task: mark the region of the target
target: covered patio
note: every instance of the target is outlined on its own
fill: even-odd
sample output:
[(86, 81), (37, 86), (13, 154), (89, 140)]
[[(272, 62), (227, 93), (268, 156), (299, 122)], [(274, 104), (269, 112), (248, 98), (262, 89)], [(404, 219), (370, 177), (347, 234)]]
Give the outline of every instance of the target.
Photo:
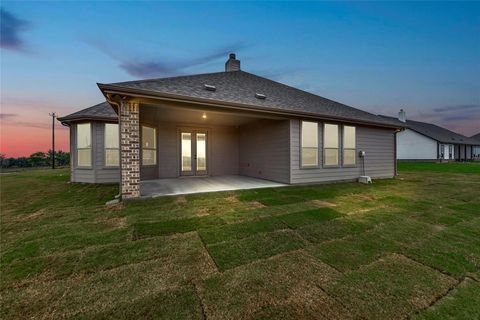
[(251, 189), (287, 186), (284, 184), (267, 180), (237, 175), (226, 175), (224, 176), (185, 177), (177, 178), (158, 179), (150, 180), (145, 180), (140, 182), (140, 196), (143, 198), (147, 198), (172, 195), (178, 195), (207, 192), (228, 191), (246, 189)]

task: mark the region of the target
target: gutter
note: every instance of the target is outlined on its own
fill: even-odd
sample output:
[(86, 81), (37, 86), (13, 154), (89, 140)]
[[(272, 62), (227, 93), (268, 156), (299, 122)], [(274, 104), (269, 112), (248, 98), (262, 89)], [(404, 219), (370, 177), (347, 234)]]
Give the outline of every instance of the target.
[(61, 117), (63, 118), (58, 118), (56, 119), (64, 125), (66, 124), (69, 125), (69, 123), (73, 122), (84, 121), (97, 121), (114, 122), (118, 122), (118, 120), (117, 118), (97, 117), (80, 117), (70, 118), (64, 119), (67, 117)]
[(326, 120), (347, 122), (348, 123), (363, 124), (385, 128), (402, 129), (403, 127), (399, 126), (366, 121), (358, 121), (342, 117), (329, 117), (307, 112), (289, 111), (282, 111), (268, 107), (254, 106), (240, 103), (228, 102), (202, 98), (191, 97), (167, 93), (153, 92), (149, 90), (128, 88), (118, 86), (114, 85), (97, 83), (97, 85), (104, 95), (109, 103), (111, 101), (108, 96), (117, 94), (120, 95), (129, 95), (141, 98), (148, 98), (167, 101), (179, 102), (206, 105), (216, 107), (225, 107), (247, 111), (257, 111), (282, 115), (299, 117), (303, 116), (305, 117)]

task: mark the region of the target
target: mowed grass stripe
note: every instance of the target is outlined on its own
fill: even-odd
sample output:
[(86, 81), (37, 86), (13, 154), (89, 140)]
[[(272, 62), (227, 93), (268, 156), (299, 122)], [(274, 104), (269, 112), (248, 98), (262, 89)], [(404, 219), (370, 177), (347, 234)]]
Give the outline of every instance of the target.
[(268, 259), (255, 262), (214, 275), (202, 281), (199, 287), (200, 296), (204, 302), (207, 319), (350, 319), (349, 314), (338, 302), (327, 295), (319, 288), (327, 285), (341, 276), (337, 271), (313, 258), (302, 250), (280, 254)]
[(143, 261), (159, 259), (163, 258), (169, 260), (177, 260), (182, 263), (191, 263), (191, 259), (200, 254), (205, 250), (201, 241), (196, 233), (183, 234), (166, 237), (156, 237), (143, 240), (123, 242), (95, 247), (91, 247), (86, 250), (69, 252), (53, 255), (45, 256), (24, 260), (19, 260), (9, 264), (3, 268), (2, 279), (2, 286), (7, 286), (18, 279), (25, 279), (38, 277), (43, 273), (47, 273), (48, 277), (52, 279), (61, 279), (69, 276), (73, 274), (82, 274), (91, 273), (114, 268), (124, 265), (138, 263)]
[(338, 299), (354, 313), (355, 318), (366, 319), (403, 319), (413, 314), (418, 309), (425, 308), (449, 291), (457, 282), (456, 280), (428, 267), (400, 255), (392, 254), (356, 271), (345, 274), (325, 287), (326, 292)]
[[(200, 297), (208, 319), (233, 319), (386, 318), (405, 318), (424, 310), (437, 310), (429, 318), (476, 318), (480, 312), (473, 288), (457, 294), (455, 289), (439, 301), (451, 279), (480, 278), (480, 222), (479, 217), (480, 175), (449, 172), (399, 171), (399, 179), (379, 180), (368, 186), (352, 183), (285, 187), (134, 201), (113, 207), (104, 206), (119, 190), (113, 186), (68, 184), (68, 170), (39, 170), (4, 176), (0, 188), (1, 197), (0, 254), (2, 258), (1, 271), (0, 318), (170, 318), (199, 317), (200, 304), (194, 293)], [(325, 201), (338, 213), (316, 211)], [(464, 167), (480, 167), (480, 163), (465, 163)], [(455, 302), (442, 308), (442, 304), (449, 301)]]
[(478, 272), (480, 269), (480, 219), (477, 218), (467, 222), (457, 224), (445, 230), (426, 240), (407, 247), (403, 250), (404, 254), (415, 260), (458, 278), (462, 278), (471, 272)]
[(480, 308), (477, 307), (480, 305), (480, 283), (469, 279), (465, 279), (454, 289), (447, 295), (430, 307), (421, 311), (412, 318), (415, 320), (431, 320), (466, 319), (480, 319)]
[(292, 228), (293, 229), (302, 226), (316, 224), (340, 217), (341, 215), (334, 210), (329, 208), (318, 208), (320, 209), (315, 209), (285, 214), (272, 217), (250, 220), (238, 223), (223, 225), (215, 227), (198, 230), (205, 243), (210, 244), (241, 239), (248, 237), (261, 232), (271, 232), (277, 230), (288, 228)]
[(305, 211), (299, 213), (295, 213), (279, 216), (279, 219), (289, 226), (290, 228), (294, 229), (303, 226), (322, 222), (341, 217), (341, 214), (333, 209), (329, 208), (319, 208), (316, 209)]
[(252, 262), (256, 260), (263, 259), (285, 252), (299, 249), (305, 246), (304, 240), (299, 237), (296, 233), (290, 230), (281, 230), (277, 231), (264, 233), (259, 233), (244, 239), (207, 245), (207, 248), (221, 272), (238, 266)]
[(202, 239), (206, 244), (210, 244), (241, 239), (248, 237), (261, 232), (271, 232), (273, 231), (288, 228), (278, 217), (271, 217), (256, 220), (252, 220), (240, 223), (231, 224), (205, 229), (201, 229), (198, 231)]

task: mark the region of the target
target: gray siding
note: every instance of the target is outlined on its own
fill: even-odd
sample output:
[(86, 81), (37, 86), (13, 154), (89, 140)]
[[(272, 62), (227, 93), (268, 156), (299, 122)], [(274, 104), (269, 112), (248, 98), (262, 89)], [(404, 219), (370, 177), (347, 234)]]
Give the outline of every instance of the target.
[[(165, 178), (178, 177), (180, 174), (180, 131), (199, 130), (207, 132), (207, 164), (208, 174), (212, 176), (221, 175), (231, 175), (238, 174), (238, 129), (235, 127), (211, 126), (206, 126), (198, 124), (189, 124), (160, 122), (157, 127), (158, 143), (158, 178)], [(141, 179), (148, 179), (150, 176), (144, 175)]]
[(224, 175), (235, 175), (239, 174), (239, 130), (235, 127), (213, 127), (208, 132), (207, 142), (209, 155), (211, 161), (208, 165), (209, 174), (213, 176)]
[[(323, 152), (323, 124), (319, 122), (319, 168), (300, 168), (300, 120), (291, 120), (291, 181), (292, 184), (329, 182), (355, 179), (362, 175), (362, 160), (357, 156), (357, 165), (353, 167), (322, 168)], [(373, 128), (369, 127), (357, 126), (356, 132), (357, 138), (357, 152), (361, 150), (366, 151), (366, 174), (374, 178), (390, 178), (394, 176), (395, 165), (394, 144), (394, 130)], [(342, 140), (340, 134), (340, 151), (342, 147)]]
[(91, 122), (92, 138), (92, 168), (80, 168), (77, 166), (76, 147), (76, 124), (72, 124), (70, 128), (70, 140), (71, 162), (71, 182), (97, 183), (116, 183), (120, 181), (120, 172), (118, 167), (115, 168), (111, 167), (105, 167), (104, 136), (105, 122)]
[(271, 120), (263, 120), (247, 125), (240, 127), (240, 134), (239, 153), (240, 157), (239, 168), (240, 174), (253, 177), (266, 179), (279, 182), (286, 183), (290, 183), (290, 125), (288, 120), (279, 121)]

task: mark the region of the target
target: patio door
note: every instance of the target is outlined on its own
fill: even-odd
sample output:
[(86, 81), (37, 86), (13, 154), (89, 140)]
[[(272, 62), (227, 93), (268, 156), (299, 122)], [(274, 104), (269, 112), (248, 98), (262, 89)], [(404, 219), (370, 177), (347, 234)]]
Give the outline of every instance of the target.
[(180, 133), (180, 150), (181, 154), (180, 159), (180, 174), (183, 176), (189, 176), (206, 175), (207, 173), (207, 132), (200, 130), (182, 130)]

